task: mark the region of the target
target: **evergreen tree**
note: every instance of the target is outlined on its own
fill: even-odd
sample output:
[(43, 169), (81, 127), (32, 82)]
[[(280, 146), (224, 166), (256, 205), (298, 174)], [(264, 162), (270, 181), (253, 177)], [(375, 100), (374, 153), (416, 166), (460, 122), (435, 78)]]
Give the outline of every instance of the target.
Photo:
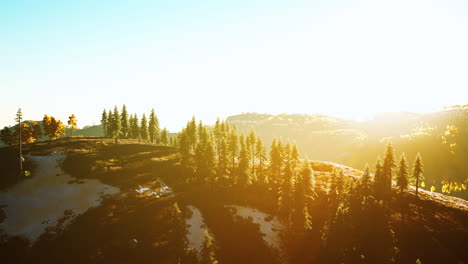
[(113, 128), (112, 124), (114, 123), (114, 117), (113, 113), (111, 109), (109, 109), (107, 113), (108, 113), (106, 125), (106, 129), (107, 137), (112, 137), (113, 133)]
[(391, 191), (392, 175), (392, 171), (395, 166), (396, 166), (393, 147), (391, 143), (388, 143), (386, 149), (385, 156), (382, 168), (382, 182), (383, 186), (382, 190), (384, 195), (389, 194)]
[(252, 129), (249, 134), (246, 140), (246, 144), (248, 148), (250, 156), (251, 162), (251, 171), (252, 177), (255, 173), (255, 150), (256, 136), (254, 130)]
[(423, 170), (423, 165), (420, 153), (418, 153), (415, 160), (413, 168), (413, 178), (415, 179), (416, 183), (416, 196), (418, 196), (418, 191), (420, 183), (421, 182), (424, 180), (423, 174), (421, 173), (425, 172)]
[(293, 173), (289, 162), (287, 162), (284, 171), (279, 188), (278, 197), (278, 202), (279, 214), (285, 219), (289, 221), (290, 217), (291, 210), (293, 202), (292, 190), (292, 181)]
[(282, 165), (283, 161), (281, 155), (281, 150), (280, 145), (281, 147), (281, 141), (277, 142), (276, 138), (274, 138), (271, 145), (270, 152), (270, 167), (271, 179), (274, 183), (278, 183), (281, 172)]
[(149, 137), (148, 126), (148, 122), (145, 114), (144, 113), (141, 120), (140, 129), (140, 135), (142, 140), (147, 141), (148, 141)]
[(236, 165), (236, 161), (237, 155), (239, 151), (239, 142), (236, 129), (234, 126), (229, 133), (228, 146), (228, 152), (231, 163), (231, 175), (233, 175), (235, 170)]
[(221, 140), (219, 148), (218, 165), (218, 176), (226, 175), (224, 174), (226, 173), (228, 166), (228, 158), (229, 160), (228, 153), (228, 147), (227, 138), (223, 137)]
[(131, 131), (130, 125), (129, 114), (128, 116), (127, 108), (125, 104), (124, 105), (123, 103), (121, 116), (122, 130), (123, 137), (126, 138), (130, 137), (130, 129)]
[(334, 204), (339, 201), (340, 201), (343, 195), (344, 191), (345, 182), (344, 181), (344, 175), (342, 170), (336, 170), (334, 168), (330, 175), (329, 189), (329, 193), (330, 199), (333, 203)]
[(294, 187), (294, 205), (293, 220), (292, 222), (294, 230), (300, 233), (305, 230), (310, 230), (312, 227), (311, 217), (309, 213), (309, 209), (313, 200), (315, 195), (313, 186), (314, 182), (314, 176), (312, 168), (311, 169), (310, 164), (307, 160), (304, 161), (299, 175), (295, 182)]
[(131, 138), (136, 139), (138, 139), (140, 134), (139, 120), (137, 114), (134, 114), (132, 118), (131, 116), (130, 129)]
[(299, 151), (298, 151), (296, 143), (294, 143), (291, 148), (291, 152), (290, 157), (291, 155), (292, 168), (294, 172), (296, 168), (299, 163)]
[(195, 155), (194, 157), (195, 161), (196, 173), (200, 181), (207, 182), (211, 187), (214, 181), (215, 158), (215, 154), (214, 145), (210, 135), (205, 127), (200, 122), (199, 127), (199, 133), (198, 131), (199, 138), (199, 142), (196, 147), (195, 151)]
[(219, 263), (217, 259), (216, 260), (215, 250), (215, 246), (213, 242), (213, 240), (209, 234), (208, 231), (205, 230), (204, 236), (204, 240), (202, 248), (200, 252), (200, 264), (217, 264)]
[(404, 153), (402, 153), (399, 164), (398, 172), (397, 177), (397, 186), (400, 188), (400, 192), (403, 192), (408, 186), (408, 167), (406, 158)]
[(266, 162), (266, 153), (265, 148), (263, 144), (262, 139), (258, 136), (256, 143), (256, 145), (255, 154), (258, 161), (257, 170), (258, 179), (261, 184), (264, 184), (268, 182), (268, 180), (264, 171), (264, 167)]
[(239, 140), (240, 144), (239, 162), (238, 167), (238, 184), (241, 186), (246, 186), (249, 182), (249, 176), (248, 172), (249, 168), (249, 154), (248, 147), (246, 142), (247, 140), (244, 135), (242, 133)]
[(186, 129), (187, 134), (189, 142), (190, 145), (192, 150), (196, 150), (195, 149), (197, 142), (197, 129), (196, 120), (194, 116), (193, 116), (191, 121), (188, 122)]
[(108, 118), (107, 114), (106, 109), (104, 109), (101, 117), (101, 126), (103, 130), (104, 136), (104, 137), (108, 137), (107, 126), (108, 128)]
[(381, 198), (383, 193), (384, 185), (383, 166), (382, 168), (380, 157), (378, 157), (376, 163), (374, 173), (374, 189), (375, 197)]
[(121, 133), (122, 126), (121, 119), (117, 106), (114, 107), (112, 122), (111, 124), (112, 136), (115, 140), (116, 145), (118, 142), (118, 138), (120, 137)]
[(369, 166), (370, 165), (366, 164), (365, 169), (363, 175), (360, 180), (360, 189), (362, 193), (363, 196), (366, 197), (370, 194), (371, 190), (371, 177), (370, 173)]
[(160, 134), (159, 121), (155, 113), (155, 110), (153, 109), (152, 108), (151, 113), (149, 119), (149, 132), (150, 142), (153, 143), (158, 143), (160, 142), (159, 135)]
[(169, 142), (168, 136), (168, 132), (166, 128), (164, 128), (161, 133), (160, 140), (162, 145), (167, 146)]
[(178, 134), (179, 140), (179, 150), (181, 157), (181, 164), (183, 169), (187, 171), (191, 171), (192, 169), (192, 163), (191, 146), (190, 141), (188, 137), (188, 134), (185, 128)]

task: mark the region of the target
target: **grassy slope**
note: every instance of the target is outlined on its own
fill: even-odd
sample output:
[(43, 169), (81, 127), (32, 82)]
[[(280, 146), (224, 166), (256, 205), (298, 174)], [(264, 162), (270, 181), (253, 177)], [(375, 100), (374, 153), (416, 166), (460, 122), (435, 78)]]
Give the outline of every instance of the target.
[[(68, 151), (68, 158), (63, 162), (63, 167), (66, 172), (78, 178), (97, 178), (106, 183), (119, 187), (124, 192), (128, 192), (128, 196), (118, 196), (107, 199), (101, 207), (95, 208), (78, 217), (66, 232), (46, 235), (31, 249), (27, 250), (23, 240), (16, 238), (0, 246), (0, 255), (13, 259), (22, 258), (26, 261), (33, 259), (48, 259), (50, 264), (72, 259), (72, 262), (111, 263), (133, 259), (142, 261), (157, 258), (163, 263), (170, 263), (175, 260), (169, 256), (180, 250), (170, 214), (172, 204), (175, 200), (171, 198), (155, 200), (140, 196), (132, 190), (139, 185), (152, 185), (159, 176), (177, 190), (177, 201), (182, 204), (192, 204), (200, 208), (205, 216), (205, 220), (217, 239), (219, 257), (222, 263), (258, 263), (262, 261), (275, 262), (275, 256), (262, 243), (256, 226), (247, 222), (242, 223), (229, 221), (229, 216), (222, 205), (235, 203), (253, 206), (273, 214), (275, 210), (272, 197), (252, 190), (236, 193), (217, 192), (208, 195), (206, 191), (195, 185), (186, 185), (177, 163), (176, 150), (172, 148), (142, 144), (134, 141), (123, 141), (118, 145), (113, 144), (111, 140), (91, 138), (77, 138), (30, 144), (25, 149), (25, 154), (42, 155), (55, 151)], [(416, 199), (411, 190), (392, 203), (391, 225), (395, 231), (402, 257), (402, 263), (413, 263), (416, 258), (422, 259), (424, 263), (456, 263), (459, 259), (468, 262), (466, 248), (468, 241), (468, 205), (467, 201), (424, 193), (421, 199)], [(330, 163), (316, 162), (314, 166), (317, 176), (318, 183), (324, 185), (332, 168), (339, 165)], [(318, 230), (330, 217), (319, 202), (314, 211), (315, 226)], [(361, 172), (346, 167), (346, 175), (357, 178)], [(403, 219), (401, 213), (399, 202), (410, 204)], [(139, 247), (131, 248), (128, 243), (134, 237), (140, 241)], [(2, 148), (0, 154), (7, 156), (10, 150)], [(318, 248), (309, 244), (307, 248)], [(50, 260), (52, 251), (54, 260)]]

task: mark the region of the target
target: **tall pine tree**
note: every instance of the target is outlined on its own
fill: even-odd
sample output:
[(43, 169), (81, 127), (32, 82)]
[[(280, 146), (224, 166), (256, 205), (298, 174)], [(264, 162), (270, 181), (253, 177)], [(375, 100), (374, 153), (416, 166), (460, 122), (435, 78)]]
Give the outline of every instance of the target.
[(408, 167), (406, 158), (404, 153), (402, 153), (399, 164), (397, 178), (397, 185), (399, 188), (401, 193), (402, 192), (408, 187)]
[(149, 139), (151, 143), (160, 143), (159, 134), (160, 134), (159, 121), (155, 113), (154, 107), (151, 111), (149, 118), (149, 129), (148, 127), (149, 133)]
[(418, 191), (420, 183), (424, 180), (423, 174), (421, 173), (425, 172), (423, 170), (423, 165), (420, 153), (418, 153), (415, 160), (413, 168), (413, 178), (415, 179), (416, 185), (416, 196), (418, 196)]
[(128, 114), (126, 105), (124, 104), (123, 103), (121, 116), (122, 130), (122, 134), (124, 138), (128, 138), (130, 133), (130, 123)]
[(141, 120), (140, 129), (140, 135), (142, 140), (147, 141), (148, 141), (149, 137), (148, 126), (148, 122), (145, 114), (144, 113)]

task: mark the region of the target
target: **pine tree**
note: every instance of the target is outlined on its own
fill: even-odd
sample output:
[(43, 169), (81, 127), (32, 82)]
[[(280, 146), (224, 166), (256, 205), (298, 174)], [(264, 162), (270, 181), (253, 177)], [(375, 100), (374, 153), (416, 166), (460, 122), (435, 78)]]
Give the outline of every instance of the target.
[(383, 170), (383, 166), (382, 168), (380, 157), (378, 157), (376, 163), (374, 171), (374, 189), (375, 197), (382, 197), (384, 181)]
[(141, 120), (140, 129), (140, 135), (142, 140), (144, 141), (148, 141), (149, 137), (148, 126), (148, 122), (145, 114), (144, 113)]
[(257, 170), (258, 179), (261, 184), (265, 184), (269, 181), (268, 180), (264, 171), (264, 166), (266, 162), (266, 152), (261, 138), (259, 137), (258, 136), (256, 143), (255, 154), (258, 161)]
[(246, 142), (247, 140), (244, 135), (245, 134), (241, 134), (239, 141), (240, 141), (240, 151), (239, 155), (238, 174), (238, 184), (241, 186), (246, 186), (249, 182), (249, 154), (248, 147)]
[(339, 201), (340, 201), (343, 196), (344, 192), (344, 187), (345, 183), (344, 174), (342, 170), (336, 170), (334, 168), (330, 175), (330, 180), (329, 184), (330, 188), (328, 193), (330, 197), (330, 199), (333, 203), (334, 204)]
[(137, 114), (133, 114), (135, 115), (131, 118), (130, 127), (131, 127), (130, 130), (131, 138), (136, 139), (138, 139), (140, 134), (139, 120)]
[(382, 191), (385, 192), (382, 194), (389, 194), (391, 191), (392, 176), (392, 171), (395, 166), (396, 166), (393, 147), (391, 143), (388, 143), (386, 149), (385, 156), (382, 168), (383, 183), (382, 181), (383, 186), (381, 187), (383, 187)]
[(236, 160), (239, 150), (239, 142), (236, 129), (234, 126), (229, 133), (228, 146), (228, 153), (231, 163), (231, 172), (230, 170), (231, 176), (234, 175), (235, 170), (236, 166)]
[(111, 125), (112, 129), (112, 136), (115, 140), (116, 145), (118, 142), (118, 138), (120, 137), (121, 133), (122, 126), (120, 114), (116, 105), (114, 108), (112, 121)]
[(280, 175), (283, 162), (281, 155), (281, 150), (280, 145), (281, 147), (281, 141), (276, 142), (278, 141), (274, 138), (271, 145), (270, 152), (270, 168), (271, 178), (272, 182), (277, 184), (279, 180)]
[(187, 171), (192, 171), (192, 164), (193, 164), (191, 152), (191, 146), (186, 129), (185, 128), (178, 134), (179, 140), (179, 152), (181, 156), (181, 164), (183, 169)]
[(122, 130), (123, 137), (126, 138), (130, 137), (130, 123), (129, 116), (127, 110), (127, 108), (125, 104), (124, 105), (123, 103), (121, 116)]
[(159, 138), (160, 130), (159, 125), (159, 121), (155, 113), (155, 110), (153, 109), (152, 108), (151, 113), (149, 119), (149, 132), (150, 142), (153, 143), (159, 143), (160, 139)]
[(162, 145), (167, 146), (169, 142), (168, 137), (168, 132), (166, 128), (164, 128), (161, 133), (161, 135), (160, 140)]
[(112, 122), (113, 124), (114, 116), (111, 109), (109, 109), (108, 113), (107, 122), (107, 126), (106, 130), (108, 134), (107, 136), (110, 137), (112, 137), (113, 133), (112, 128), (112, 124), (111, 126)]
[(371, 177), (370, 173), (369, 166), (370, 165), (366, 164), (365, 169), (363, 175), (360, 180), (360, 189), (361, 191), (363, 196), (365, 197), (369, 195), (371, 191)]
[(306, 159), (303, 163), (300, 173), (297, 178), (294, 185), (294, 204), (293, 219), (292, 223), (293, 225), (293, 229), (300, 233), (305, 230), (310, 230), (312, 227), (311, 217), (309, 213), (309, 209), (311, 205), (315, 195), (314, 190), (314, 174), (309, 162)]
[(418, 153), (415, 160), (413, 168), (413, 178), (415, 179), (416, 183), (416, 196), (418, 196), (418, 188), (419, 190), (420, 180), (421, 182), (425, 179), (424, 178), (422, 173), (424, 172), (423, 169), (423, 165), (420, 153)]
[(404, 153), (402, 153), (399, 164), (398, 172), (397, 177), (397, 186), (400, 188), (400, 192), (403, 192), (408, 186), (408, 167), (406, 158)]
[(218, 165), (218, 176), (220, 176), (225, 175), (228, 167), (228, 145), (227, 140), (224, 136), (221, 140), (219, 148)]
[(299, 151), (298, 151), (296, 143), (294, 143), (291, 148), (291, 152), (290, 157), (291, 155), (292, 168), (294, 172), (299, 162)]
[(108, 118), (107, 114), (106, 109), (104, 109), (101, 117), (101, 126), (103, 130), (104, 136), (104, 137), (108, 137), (107, 126), (108, 128)]
[(293, 173), (291, 169), (290, 163), (288, 162), (285, 167), (284, 172), (282, 176), (278, 194), (278, 202), (279, 214), (285, 219), (289, 221), (293, 201), (291, 200), (293, 199), (292, 192), (292, 181)]
[(253, 176), (255, 173), (255, 150), (256, 136), (254, 130), (252, 129), (249, 134), (246, 140), (246, 144), (249, 150), (250, 157), (251, 161), (251, 175)]
[(215, 250), (215, 246), (213, 242), (213, 240), (209, 234), (208, 231), (205, 230), (204, 236), (204, 240), (202, 248), (200, 252), (200, 264), (217, 264), (219, 263), (217, 259), (216, 260)]
[(191, 121), (188, 122), (186, 129), (187, 134), (190, 145), (192, 150), (196, 150), (195, 149), (197, 142), (197, 129), (196, 120), (194, 116), (193, 116)]

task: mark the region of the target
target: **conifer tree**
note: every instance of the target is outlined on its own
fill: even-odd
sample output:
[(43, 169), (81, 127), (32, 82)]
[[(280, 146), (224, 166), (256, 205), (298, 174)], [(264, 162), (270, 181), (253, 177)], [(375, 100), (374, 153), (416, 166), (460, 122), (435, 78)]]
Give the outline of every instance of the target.
[(186, 131), (190, 145), (192, 150), (195, 150), (195, 148), (197, 141), (197, 128), (195, 116), (193, 116), (191, 121), (188, 122), (186, 129)]
[(122, 130), (123, 137), (126, 138), (130, 137), (130, 122), (128, 113), (127, 108), (125, 104), (124, 105), (123, 103), (121, 116)]
[(282, 146), (280, 149), (281, 143), (281, 141), (277, 141), (276, 138), (274, 138), (271, 145), (270, 152), (270, 167), (271, 179), (274, 183), (278, 183), (281, 172), (282, 165), (283, 161), (281, 156), (281, 152)]
[(122, 126), (120, 114), (116, 105), (114, 108), (112, 122), (111, 124), (112, 136), (115, 140), (116, 145), (118, 142), (118, 138), (120, 137)]
[(161, 133), (161, 137), (160, 137), (161, 139), (160, 140), (162, 145), (167, 146), (169, 142), (168, 136), (168, 132), (166, 128), (164, 128)]
[(251, 174), (254, 175), (255, 173), (255, 150), (256, 136), (254, 130), (252, 129), (249, 134), (246, 140), (246, 144), (249, 150), (250, 157), (251, 161)]
[(147, 141), (148, 141), (149, 137), (148, 126), (148, 122), (145, 114), (144, 113), (141, 120), (140, 129), (140, 135), (142, 140)]
[(22, 110), (23, 109), (19, 108), (16, 115), (16, 119), (15, 119), (18, 123), (18, 127), (19, 135), (18, 140), (19, 148), (19, 164), (20, 170), (18, 174), (17, 175), (17, 181), (19, 176), (19, 175), (23, 173), (23, 165), (22, 146), (22, 136), (21, 132), (22, 128), (22, 119), (23, 117)]
[(293, 202), (292, 187), (292, 180), (293, 174), (290, 163), (288, 162), (287, 162), (282, 176), (279, 188), (278, 197), (278, 202), (279, 214), (285, 219), (289, 221), (290, 217), (291, 210)]
[(291, 155), (292, 168), (294, 172), (299, 162), (299, 151), (298, 151), (296, 143), (294, 143), (291, 148), (291, 152), (290, 157)]
[(114, 116), (111, 109), (110, 108), (108, 112), (107, 123), (107, 128), (106, 128), (108, 135), (108, 137), (112, 137), (113, 133), (112, 129), (112, 125), (114, 117)]
[(330, 175), (330, 180), (329, 184), (330, 188), (328, 193), (330, 197), (330, 199), (334, 204), (339, 201), (340, 201), (343, 195), (345, 182), (344, 181), (344, 175), (342, 170), (336, 170), (334, 168)]
[(227, 138), (225, 137), (224, 136), (221, 140), (219, 148), (218, 165), (218, 176), (224, 175), (226, 173), (228, 166), (228, 147)]
[(149, 134), (150, 142), (153, 143), (159, 143), (160, 140), (159, 137), (160, 130), (159, 125), (159, 121), (155, 113), (154, 107), (151, 111), (151, 113), (149, 119)]
[(398, 172), (397, 177), (397, 186), (400, 188), (400, 192), (403, 192), (408, 186), (408, 167), (406, 158), (404, 153), (402, 153), (399, 164)]
[(365, 169), (363, 175), (360, 180), (360, 189), (362, 193), (363, 196), (365, 197), (369, 195), (371, 190), (371, 178), (370, 173), (369, 166), (370, 165), (366, 164)]
[(311, 217), (309, 213), (309, 209), (313, 200), (315, 195), (313, 186), (314, 182), (314, 176), (312, 168), (311, 169), (310, 164), (307, 160), (303, 162), (302, 167), (300, 173), (297, 178), (294, 185), (294, 206), (293, 219), (292, 223), (294, 228), (293, 229), (300, 232), (311, 229), (312, 227)]
[(211, 187), (214, 181), (215, 157), (215, 152), (213, 142), (210, 135), (207, 130), (205, 126), (204, 127), (201, 122), (199, 125), (199, 133), (198, 131), (199, 138), (199, 142), (196, 147), (195, 152), (195, 162), (196, 172), (198, 177), (201, 182), (207, 182)]
[(213, 241), (213, 240), (209, 234), (208, 231), (205, 230), (204, 236), (204, 240), (202, 248), (200, 252), (200, 264), (217, 264), (219, 263), (217, 259), (216, 258), (215, 251), (215, 247)]
[(374, 192), (376, 197), (381, 198), (382, 196), (383, 191), (384, 187), (384, 181), (383, 168), (381, 162), (380, 157), (378, 157), (376, 163), (374, 171)]
[(421, 182), (424, 180), (423, 174), (421, 173), (425, 172), (423, 170), (423, 165), (420, 153), (418, 153), (415, 160), (413, 168), (413, 178), (415, 179), (416, 183), (416, 196), (418, 196), (418, 191), (420, 183)]
[(244, 135), (242, 133), (239, 139), (240, 145), (239, 161), (238, 168), (238, 184), (241, 186), (246, 186), (249, 182), (249, 176), (248, 172), (249, 168), (249, 154), (248, 147), (246, 142), (247, 140)]
[(187, 171), (191, 171), (192, 169), (192, 163), (191, 146), (190, 141), (188, 137), (188, 134), (185, 128), (178, 134), (179, 140), (179, 150), (181, 157), (181, 164), (183, 169)]
[(383, 187), (382, 192), (383, 190), (384, 194), (389, 194), (391, 190), (392, 177), (393, 175), (392, 171), (395, 166), (396, 166), (393, 147), (391, 143), (388, 143), (386, 149), (384, 161), (382, 167), (382, 171)]
[(255, 154), (258, 161), (257, 170), (258, 179), (261, 184), (265, 184), (268, 180), (267, 181), (266, 175), (264, 171), (264, 167), (266, 162), (266, 152), (261, 138), (259, 137), (258, 136), (256, 143), (256, 145)]
[(228, 152), (231, 163), (231, 175), (233, 175), (235, 170), (236, 164), (236, 160), (239, 150), (239, 142), (236, 129), (234, 126), (229, 133), (228, 146)]
[(107, 126), (108, 128), (108, 118), (107, 114), (106, 109), (104, 109), (101, 117), (101, 126), (103, 130), (104, 136), (104, 137), (108, 137)]
[(136, 139), (140, 138), (139, 137), (140, 132), (139, 121), (137, 114), (134, 114), (132, 118), (130, 123), (131, 127), (130, 130), (131, 138)]

